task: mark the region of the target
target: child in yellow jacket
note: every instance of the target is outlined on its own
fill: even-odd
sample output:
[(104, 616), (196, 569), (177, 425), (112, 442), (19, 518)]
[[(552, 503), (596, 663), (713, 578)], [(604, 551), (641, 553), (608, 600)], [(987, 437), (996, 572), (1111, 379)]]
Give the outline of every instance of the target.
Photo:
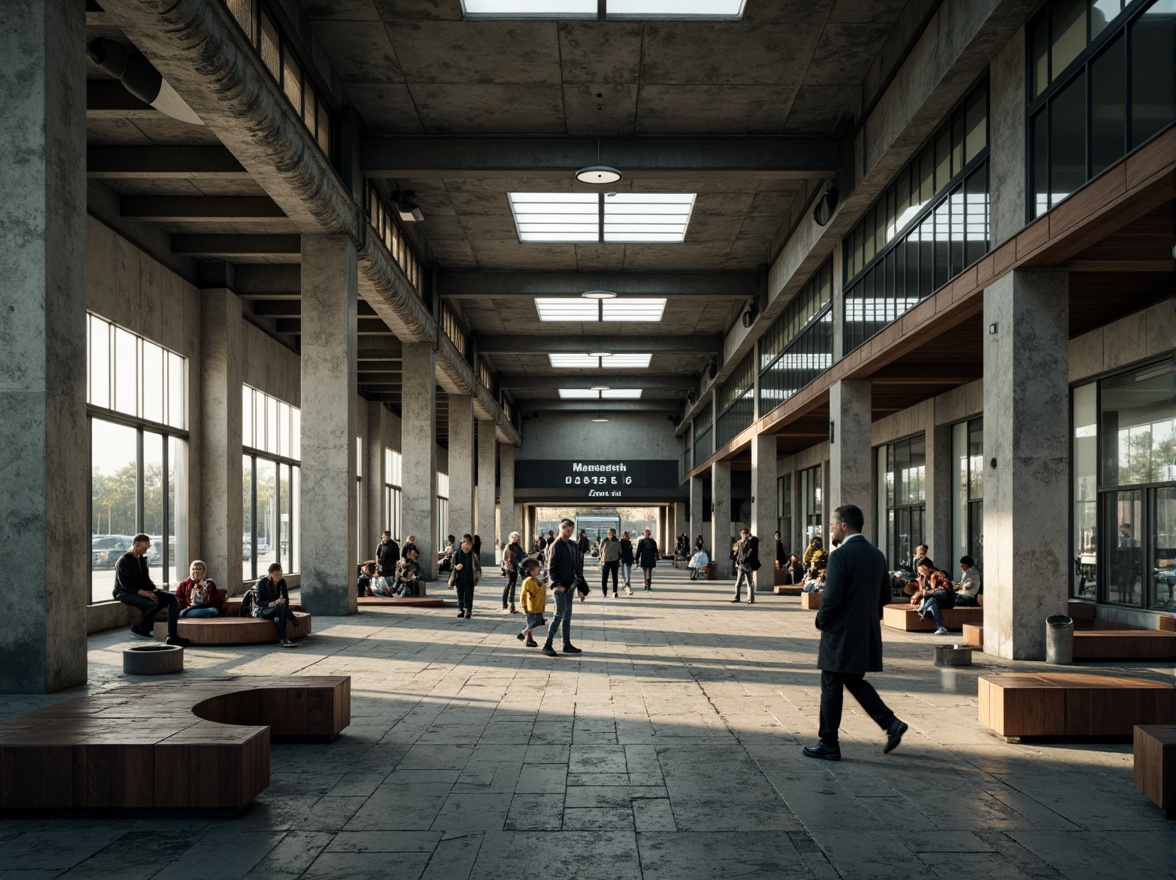
[(534, 577), (541, 564), (535, 558), (526, 558), (520, 567), (524, 575), (524, 579), (521, 590), (521, 599), (522, 609), (526, 614), (526, 627), (516, 636), (520, 641), (525, 640), (526, 647), (538, 647), (533, 637), (533, 629), (543, 625), (543, 615), (546, 604), (546, 588)]

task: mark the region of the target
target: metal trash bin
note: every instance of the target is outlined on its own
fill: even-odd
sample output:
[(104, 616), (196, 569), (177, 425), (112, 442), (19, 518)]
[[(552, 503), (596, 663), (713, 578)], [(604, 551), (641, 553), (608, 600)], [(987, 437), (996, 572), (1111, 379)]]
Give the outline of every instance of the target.
[(1051, 664), (1064, 665), (1072, 663), (1073, 653), (1074, 621), (1066, 615), (1052, 615), (1046, 619), (1046, 662)]

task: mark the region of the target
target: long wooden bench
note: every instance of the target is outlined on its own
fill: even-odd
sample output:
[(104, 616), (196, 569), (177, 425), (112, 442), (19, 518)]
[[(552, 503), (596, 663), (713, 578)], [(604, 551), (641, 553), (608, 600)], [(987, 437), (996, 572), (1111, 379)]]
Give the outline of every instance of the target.
[(801, 585), (784, 584), (786, 585), (779, 585), (774, 587), (774, 593), (778, 595), (799, 596), (803, 591)]
[(1096, 619), (1077, 619), (1075, 623), (1073, 654), (1074, 660), (1163, 660), (1176, 658), (1176, 633), (1147, 629)]
[(455, 604), (447, 603), (444, 599), (425, 596), (417, 597), (359, 597), (356, 602), (360, 606), (377, 606), (394, 607), (398, 606), (419, 607), (436, 607)]
[[(179, 636), (189, 639), (193, 645), (235, 645), (276, 643), (278, 639), (277, 627), (272, 620), (264, 618), (223, 616), (214, 618), (181, 618), (176, 626)], [(312, 615), (306, 612), (294, 611), (292, 619), (287, 620), (287, 637), (291, 640), (301, 639), (312, 631)], [(157, 639), (165, 639), (167, 635), (167, 621), (156, 621), (153, 632)]]
[(1044, 736), (1131, 736), (1135, 724), (1171, 724), (1176, 707), (1176, 690), (1171, 683), (1143, 679), (1082, 673), (1012, 673), (979, 677), (978, 686), (978, 716), (981, 723), (1003, 737)]
[(270, 741), (331, 742), (350, 724), (350, 676), (234, 677), (133, 685), (75, 699), (0, 723), (0, 817), (88, 814), (161, 816), (171, 814), (236, 815), (270, 784)]
[[(896, 602), (886, 605), (883, 609), (882, 624), (890, 628), (909, 632), (933, 632), (936, 628), (932, 616), (928, 613), (925, 618), (920, 618), (917, 607), (905, 602)], [(983, 609), (979, 605), (942, 610), (945, 629), (959, 631), (965, 623), (983, 623)]]
[(1162, 810), (1166, 819), (1176, 819), (1176, 725), (1136, 725), (1133, 731), (1134, 786)]

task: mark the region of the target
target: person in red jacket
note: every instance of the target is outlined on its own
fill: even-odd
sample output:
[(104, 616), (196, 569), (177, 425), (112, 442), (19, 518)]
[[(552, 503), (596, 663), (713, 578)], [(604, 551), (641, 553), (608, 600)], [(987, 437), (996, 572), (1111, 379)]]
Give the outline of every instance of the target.
[(176, 594), (180, 618), (213, 617), (219, 616), (225, 599), (225, 594), (217, 588), (214, 581), (207, 578), (207, 566), (202, 560), (194, 560), (190, 566), (190, 576), (177, 586)]

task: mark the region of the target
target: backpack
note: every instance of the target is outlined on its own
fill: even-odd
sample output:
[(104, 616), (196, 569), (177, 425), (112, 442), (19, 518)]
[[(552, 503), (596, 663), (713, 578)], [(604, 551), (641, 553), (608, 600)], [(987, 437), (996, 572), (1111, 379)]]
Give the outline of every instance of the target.
[(239, 617), (253, 617), (257, 616), (256, 593), (255, 589), (249, 589), (243, 594), (238, 614)]

